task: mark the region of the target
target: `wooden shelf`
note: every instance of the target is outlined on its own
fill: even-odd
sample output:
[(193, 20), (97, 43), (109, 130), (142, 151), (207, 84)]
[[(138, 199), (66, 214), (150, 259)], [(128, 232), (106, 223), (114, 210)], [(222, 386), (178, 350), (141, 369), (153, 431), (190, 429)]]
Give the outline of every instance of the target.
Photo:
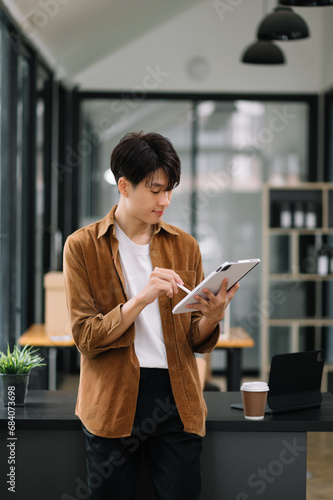
[(290, 235), (294, 234), (299, 235), (304, 235), (333, 234), (333, 228), (331, 227), (320, 227), (312, 229), (302, 228), (293, 228), (295, 227), (287, 228), (279, 228), (269, 227), (268, 232), (273, 235)]
[[(324, 283), (333, 281), (333, 274), (321, 275), (311, 272), (312, 273), (297, 272), (303, 268), (302, 262), (304, 251), (304, 241), (307, 245), (307, 237), (314, 242), (322, 236), (331, 238), (333, 234), (333, 183), (301, 183), (296, 186), (274, 186), (266, 184), (263, 190), (263, 217), (262, 298), (263, 309), (261, 333), (261, 375), (264, 379), (268, 375), (271, 356), (275, 353), (270, 350), (270, 331), (271, 327), (289, 327), (288, 343), (290, 352), (297, 352), (300, 348), (300, 334), (301, 328), (308, 327), (313, 328), (313, 341), (315, 349), (322, 348), (322, 327), (333, 327), (333, 317), (321, 317), (325, 290)], [(315, 289), (315, 301), (313, 305), (313, 316), (293, 318), (283, 317), (275, 318), (270, 316), (269, 307), (271, 296), (271, 289), (270, 285), (275, 282), (281, 283), (281, 290), (284, 283), (293, 282), (302, 284), (315, 283), (311, 289)], [(317, 219), (319, 226), (312, 229), (291, 227), (287, 228), (274, 227), (279, 215), (272, 211), (281, 200), (290, 202), (299, 201), (313, 201), (318, 206)], [(281, 254), (281, 259), (275, 269), (288, 268), (291, 272), (270, 272), (272, 252), (271, 246), (275, 244), (273, 237), (285, 237), (289, 239), (284, 244), (287, 250), (285, 254)], [(325, 365), (322, 389), (327, 388), (327, 373), (333, 371), (333, 365)], [(310, 271), (316, 270), (316, 261), (314, 267)], [(333, 315), (333, 310), (328, 313)]]
[(269, 273), (268, 278), (273, 281), (294, 281), (292, 280), (299, 281), (297, 280), (306, 281), (328, 281), (333, 279), (333, 274), (322, 275), (309, 273), (301, 273), (297, 274), (293, 273)]
[(284, 319), (276, 318), (268, 318), (268, 326), (292, 326), (309, 327), (313, 326), (314, 327), (333, 326), (333, 318), (282, 318)]
[(333, 189), (333, 183), (319, 182), (300, 182), (299, 184), (291, 185), (282, 185), (278, 186), (267, 184), (266, 183), (266, 188), (267, 188), (273, 191), (291, 191), (314, 190), (328, 190), (328, 191)]

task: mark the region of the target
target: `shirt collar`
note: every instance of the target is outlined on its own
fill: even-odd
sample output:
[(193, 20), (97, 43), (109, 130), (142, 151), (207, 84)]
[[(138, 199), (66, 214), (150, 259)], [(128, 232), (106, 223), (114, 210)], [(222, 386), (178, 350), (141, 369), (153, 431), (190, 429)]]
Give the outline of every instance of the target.
[[(100, 223), (100, 227), (97, 238), (100, 238), (105, 235), (110, 227), (112, 227), (112, 232), (115, 236), (114, 228), (115, 220), (114, 216), (117, 206), (116, 204), (106, 216), (102, 219)], [(173, 227), (161, 220), (156, 226), (153, 235), (155, 235), (159, 233), (161, 229), (171, 234), (175, 235), (179, 235), (179, 232)]]

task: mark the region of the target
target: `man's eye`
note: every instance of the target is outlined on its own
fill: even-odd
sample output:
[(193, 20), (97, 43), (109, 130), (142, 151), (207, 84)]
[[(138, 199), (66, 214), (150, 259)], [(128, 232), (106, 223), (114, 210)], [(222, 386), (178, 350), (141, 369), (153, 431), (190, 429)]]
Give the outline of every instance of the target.
[(154, 194), (158, 194), (160, 192), (158, 191), (152, 191), (154, 190), (150, 191)]

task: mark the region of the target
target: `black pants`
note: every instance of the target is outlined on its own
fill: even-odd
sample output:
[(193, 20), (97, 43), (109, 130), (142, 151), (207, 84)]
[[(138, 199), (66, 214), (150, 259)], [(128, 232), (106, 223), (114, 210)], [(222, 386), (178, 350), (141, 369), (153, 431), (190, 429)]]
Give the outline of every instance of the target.
[(159, 369), (141, 368), (141, 372), (138, 400), (133, 430), (130, 437), (115, 439), (101, 438), (90, 433), (83, 427), (86, 440), (87, 470), (87, 479), (91, 500), (134, 500), (137, 475), (140, 461), (141, 449), (144, 452), (148, 470), (151, 476), (157, 500), (195, 500), (199, 498), (201, 485), (200, 474), (200, 456), (202, 445), (202, 439), (197, 435), (185, 433), (173, 397), (169, 377), (168, 370)]

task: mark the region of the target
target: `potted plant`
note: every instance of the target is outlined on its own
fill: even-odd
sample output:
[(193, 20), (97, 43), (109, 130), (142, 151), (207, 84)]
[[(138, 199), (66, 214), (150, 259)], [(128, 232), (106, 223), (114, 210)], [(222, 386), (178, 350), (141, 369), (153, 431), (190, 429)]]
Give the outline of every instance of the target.
[(27, 345), (21, 350), (16, 345), (11, 353), (8, 344), (7, 346), (7, 352), (0, 352), (0, 376), (2, 384), (3, 400), (4, 406), (24, 406), (28, 387), (30, 371), (34, 368), (42, 366), (45, 366), (43, 358), (38, 354), (36, 349)]

